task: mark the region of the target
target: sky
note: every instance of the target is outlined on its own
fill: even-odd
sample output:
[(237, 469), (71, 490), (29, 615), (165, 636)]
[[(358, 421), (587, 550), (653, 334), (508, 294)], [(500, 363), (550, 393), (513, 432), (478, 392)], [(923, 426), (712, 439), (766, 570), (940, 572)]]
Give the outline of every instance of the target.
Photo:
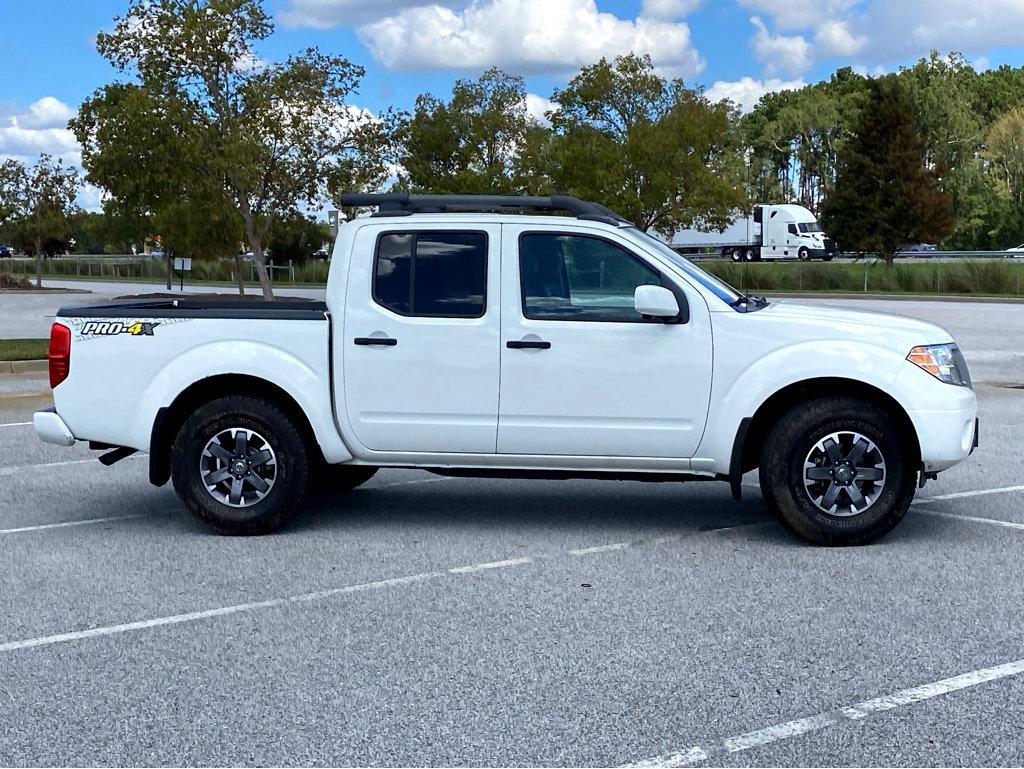
[[(275, 60), (312, 45), (365, 66), (366, 75), (352, 102), (362, 109), (409, 108), (419, 92), (447, 96), (455, 78), (475, 77), (492, 65), (526, 77), (529, 107), (539, 118), (550, 105), (547, 98), (584, 64), (631, 51), (649, 54), (661, 72), (703, 87), (712, 99), (729, 98), (749, 110), (766, 91), (797, 87), (827, 78), (837, 67), (850, 66), (868, 75), (891, 71), (927, 55), (930, 50), (961, 52), (976, 68), (1024, 65), (1024, 0), (265, 0), (277, 32), (256, 51), (261, 58)], [(117, 75), (95, 51), (95, 35), (128, 8), (128, 0), (0, 0), (0, 155), (30, 162), (44, 151), (77, 165), (81, 158), (66, 123), (83, 99)], [(81, 202), (91, 209), (98, 204), (98, 191), (88, 190)]]

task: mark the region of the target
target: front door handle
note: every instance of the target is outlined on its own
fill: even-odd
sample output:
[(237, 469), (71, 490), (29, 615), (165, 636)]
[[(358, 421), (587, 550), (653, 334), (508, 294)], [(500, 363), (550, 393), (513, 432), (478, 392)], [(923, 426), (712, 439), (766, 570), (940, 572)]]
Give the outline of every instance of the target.
[(551, 343), (547, 341), (533, 340), (511, 340), (506, 343), (507, 348), (512, 349), (551, 349)]
[(397, 339), (386, 337), (358, 337), (354, 339), (354, 344), (361, 346), (369, 346), (373, 345), (380, 346), (395, 346), (399, 343)]

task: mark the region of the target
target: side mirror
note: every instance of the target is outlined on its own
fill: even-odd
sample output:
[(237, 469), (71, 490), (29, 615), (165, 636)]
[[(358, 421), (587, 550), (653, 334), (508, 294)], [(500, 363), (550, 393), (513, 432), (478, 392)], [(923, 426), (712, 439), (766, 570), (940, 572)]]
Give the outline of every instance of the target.
[(677, 318), (680, 312), (679, 306), (675, 296), (670, 290), (661, 286), (649, 285), (642, 285), (635, 288), (634, 299), (634, 304), (636, 312), (644, 316), (668, 319)]

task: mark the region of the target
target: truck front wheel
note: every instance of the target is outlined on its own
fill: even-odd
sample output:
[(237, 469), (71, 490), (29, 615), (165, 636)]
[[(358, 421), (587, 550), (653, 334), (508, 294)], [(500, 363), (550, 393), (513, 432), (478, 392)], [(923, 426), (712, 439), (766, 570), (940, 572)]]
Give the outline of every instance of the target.
[(893, 529), (906, 514), (914, 495), (916, 476), (908, 443), (909, 437), (894, 428), (895, 420), (878, 406), (858, 398), (822, 397), (800, 405), (781, 418), (769, 432), (762, 449), (760, 468), (760, 485), (767, 504), (786, 527), (806, 540), (823, 545), (856, 545), (872, 543)]
[(211, 401), (196, 410), (179, 431), (172, 445), (172, 476), (174, 487), (188, 509), (214, 531), (228, 535), (254, 535), (270, 533), (287, 523), (297, 512), (305, 495), (309, 473), (309, 449), (295, 418), (274, 401), (256, 396), (228, 396)]

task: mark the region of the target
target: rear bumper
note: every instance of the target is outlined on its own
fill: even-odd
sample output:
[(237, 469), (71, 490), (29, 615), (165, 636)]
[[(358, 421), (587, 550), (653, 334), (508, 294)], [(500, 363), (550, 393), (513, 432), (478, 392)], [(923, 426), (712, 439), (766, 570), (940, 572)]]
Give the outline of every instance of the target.
[(66, 447), (74, 445), (76, 439), (62, 418), (58, 415), (53, 408), (35, 412), (33, 419), (34, 430), (39, 439), (44, 442)]

